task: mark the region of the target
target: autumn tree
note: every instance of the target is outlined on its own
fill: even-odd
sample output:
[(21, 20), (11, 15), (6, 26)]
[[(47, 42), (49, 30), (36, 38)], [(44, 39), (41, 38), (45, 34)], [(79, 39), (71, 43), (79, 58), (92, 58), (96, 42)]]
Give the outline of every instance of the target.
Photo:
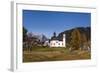
[(73, 32), (71, 34), (71, 42), (70, 42), (72, 49), (77, 50), (79, 49), (81, 44), (80, 45), (81, 41), (81, 34), (79, 30), (77, 29), (73, 30)]
[(87, 38), (85, 34), (82, 34), (82, 35), (81, 39), (82, 37), (81, 42), (81, 48), (83, 49), (87, 49), (88, 45), (88, 43)]
[(88, 42), (87, 41), (87, 39), (85, 34), (82, 34), (82, 43)]
[(29, 32), (27, 35), (27, 43), (29, 51), (33, 51), (31, 50), (38, 45), (39, 41), (39, 39), (35, 36), (34, 36), (32, 32)]

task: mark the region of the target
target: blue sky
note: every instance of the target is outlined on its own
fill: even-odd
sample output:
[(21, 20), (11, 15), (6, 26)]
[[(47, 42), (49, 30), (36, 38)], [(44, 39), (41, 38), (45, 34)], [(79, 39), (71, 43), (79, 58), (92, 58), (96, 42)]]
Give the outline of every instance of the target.
[(28, 10), (23, 10), (23, 26), (29, 31), (27, 32), (31, 32), (37, 34), (43, 34), (49, 38), (53, 35), (53, 32), (56, 32), (58, 34), (63, 31), (66, 30), (67, 30), (77, 27), (86, 27), (91, 25), (91, 14), (89, 13), (84, 13), (68, 12), (60, 12), (48, 11), (44, 11)]

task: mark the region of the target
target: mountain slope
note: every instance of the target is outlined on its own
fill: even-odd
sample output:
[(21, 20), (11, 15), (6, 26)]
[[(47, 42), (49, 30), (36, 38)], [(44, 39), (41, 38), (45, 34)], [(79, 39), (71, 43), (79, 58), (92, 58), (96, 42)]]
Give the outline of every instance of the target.
[(64, 33), (66, 36), (66, 43), (69, 43), (71, 40), (71, 33), (76, 29), (78, 29), (81, 34), (85, 34), (88, 41), (89, 40), (91, 39), (91, 28), (89, 27), (76, 27), (78, 28), (69, 29), (71, 30), (66, 30), (58, 34), (57, 38), (60, 40), (62, 40), (63, 36)]

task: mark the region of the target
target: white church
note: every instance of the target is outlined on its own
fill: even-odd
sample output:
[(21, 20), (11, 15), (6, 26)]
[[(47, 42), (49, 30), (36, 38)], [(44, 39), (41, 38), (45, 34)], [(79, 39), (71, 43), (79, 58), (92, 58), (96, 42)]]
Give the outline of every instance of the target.
[(66, 47), (66, 37), (64, 33), (63, 36), (62, 41), (58, 39), (56, 39), (50, 40), (49, 46), (52, 47)]

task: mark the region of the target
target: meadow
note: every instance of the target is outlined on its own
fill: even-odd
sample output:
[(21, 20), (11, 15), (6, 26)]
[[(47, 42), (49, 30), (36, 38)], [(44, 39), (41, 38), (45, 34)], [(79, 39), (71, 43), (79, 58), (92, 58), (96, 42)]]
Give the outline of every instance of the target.
[(65, 61), (70, 60), (82, 60), (91, 59), (91, 55), (90, 51), (84, 50), (79, 50), (69, 51), (68, 48), (57, 48), (43, 47), (34, 47), (36, 48), (32, 48), (32, 51), (26, 50), (23, 51), (23, 61), (24, 63), (29, 62), (34, 62), (49, 61), (62, 61), (67, 60)]

